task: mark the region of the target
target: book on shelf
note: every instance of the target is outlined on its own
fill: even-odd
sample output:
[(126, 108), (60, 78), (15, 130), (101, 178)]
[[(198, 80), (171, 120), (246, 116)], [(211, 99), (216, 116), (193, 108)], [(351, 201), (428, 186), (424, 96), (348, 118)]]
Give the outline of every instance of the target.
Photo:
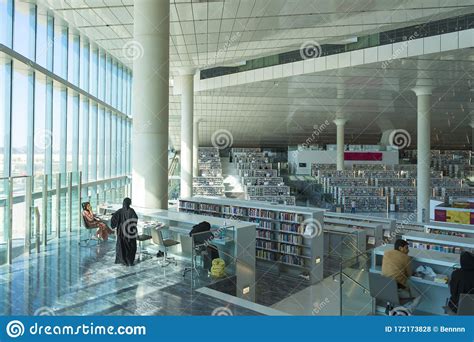
[(458, 247), (439, 244), (435, 244), (425, 243), (420, 242), (408, 241), (409, 245), (409, 247), (414, 249), (429, 250), (437, 251), (445, 253), (449, 253), (460, 254), (464, 251), (462, 248)]

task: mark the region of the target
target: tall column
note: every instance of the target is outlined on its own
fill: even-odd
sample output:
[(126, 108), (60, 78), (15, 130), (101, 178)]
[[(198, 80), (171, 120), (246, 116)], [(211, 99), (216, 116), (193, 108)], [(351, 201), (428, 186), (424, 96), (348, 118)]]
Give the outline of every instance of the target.
[(170, 9), (169, 1), (143, 0), (134, 0), (134, 40), (127, 47), (130, 57), (133, 61), (134, 78), (133, 83), (133, 95), (134, 99), (133, 114), (133, 129), (132, 200), (134, 205), (149, 208), (168, 209), (168, 148), (169, 114), (169, 25)]
[(336, 158), (337, 170), (344, 170), (344, 129), (345, 123), (348, 121), (345, 119), (337, 119), (333, 121), (336, 124), (337, 128), (337, 156)]
[(427, 223), (429, 222), (430, 208), (430, 197), (431, 189), (430, 172), (431, 156), (430, 152), (431, 116), (430, 112), (432, 88), (431, 86), (417, 86), (411, 90), (413, 90), (417, 96), (417, 217), (418, 221)]
[(198, 120), (194, 122), (193, 143), (193, 177), (198, 177), (199, 175), (198, 150), (199, 152), (199, 130), (200, 120)]
[(192, 196), (193, 190), (193, 112), (194, 90), (194, 69), (180, 69), (181, 77), (180, 76), (182, 90), (181, 101), (181, 148), (180, 155), (181, 175), (180, 173), (181, 187), (180, 191), (182, 199), (183, 198)]

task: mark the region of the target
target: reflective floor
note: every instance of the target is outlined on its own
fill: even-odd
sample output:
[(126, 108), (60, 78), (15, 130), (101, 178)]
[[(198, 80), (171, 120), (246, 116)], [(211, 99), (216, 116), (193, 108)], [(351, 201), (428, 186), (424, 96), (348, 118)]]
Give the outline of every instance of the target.
[(115, 240), (92, 247), (79, 247), (78, 238), (73, 236), (53, 241), (40, 252), (15, 258), (13, 265), (0, 266), (0, 315), (168, 315), (211, 315), (215, 310), (226, 308), (234, 315), (258, 315), (259, 313), (195, 291), (209, 284), (209, 278), (205, 277), (200, 278), (195, 276), (193, 282), (189, 273), (184, 279), (181, 271), (190, 264), (184, 260), (179, 261), (177, 266), (171, 265), (162, 269), (156, 257), (150, 257), (132, 267), (128, 267), (114, 264), (115, 254)]

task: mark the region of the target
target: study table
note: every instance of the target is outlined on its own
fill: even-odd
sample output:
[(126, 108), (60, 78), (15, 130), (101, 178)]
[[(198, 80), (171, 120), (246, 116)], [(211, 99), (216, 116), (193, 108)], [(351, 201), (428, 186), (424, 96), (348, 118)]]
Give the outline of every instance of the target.
[[(233, 221), (225, 231), (225, 237), (213, 239), (211, 243), (217, 245), (225, 251), (227, 255), (231, 256), (235, 263), (236, 285), (236, 291), (237, 297), (252, 301), (255, 301), (255, 270), (256, 266), (255, 255), (256, 227), (256, 223)], [(210, 223), (212, 230), (223, 228), (224, 222), (222, 218), (158, 209), (151, 209), (132, 206), (141, 221), (155, 221), (164, 223), (170, 231), (176, 234), (181, 244), (184, 253), (188, 246), (190, 252), (191, 240), (189, 234), (193, 226), (201, 222), (206, 221)], [(106, 214), (114, 212), (122, 207), (121, 205), (104, 205), (99, 207), (99, 212)]]

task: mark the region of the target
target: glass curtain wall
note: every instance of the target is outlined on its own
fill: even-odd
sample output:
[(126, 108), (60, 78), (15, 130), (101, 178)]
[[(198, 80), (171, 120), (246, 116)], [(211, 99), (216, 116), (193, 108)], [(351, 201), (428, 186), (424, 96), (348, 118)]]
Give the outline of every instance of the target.
[[(41, 224), (44, 229), (43, 235), (46, 239), (58, 237), (61, 232), (79, 230), (80, 201), (91, 200), (95, 206), (99, 203), (117, 201), (116, 194), (122, 194), (129, 183), (130, 166), (131, 110), (132, 73), (126, 66), (46, 9), (33, 3), (17, 0), (0, 0), (0, 43), (4, 52), (0, 54), (0, 264), (4, 263), (7, 240), (13, 241), (13, 247), (27, 245), (33, 224), (27, 210), (37, 208), (45, 218)], [(68, 192), (68, 185), (77, 184), (82, 174), (82, 194)]]

